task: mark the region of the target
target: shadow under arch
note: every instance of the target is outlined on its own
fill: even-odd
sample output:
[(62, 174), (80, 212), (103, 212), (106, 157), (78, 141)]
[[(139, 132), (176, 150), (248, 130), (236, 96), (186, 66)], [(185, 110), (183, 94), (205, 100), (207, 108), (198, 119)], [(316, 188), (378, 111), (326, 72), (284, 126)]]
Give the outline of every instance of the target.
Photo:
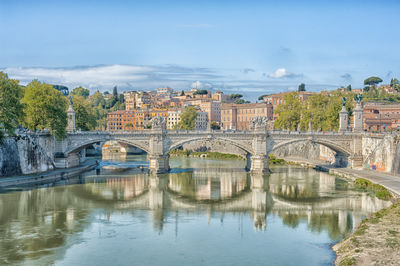
[(334, 152), (335, 152), (335, 158), (336, 162), (335, 163), (339, 166), (347, 166), (349, 159), (349, 158), (352, 154), (353, 153), (349, 150), (344, 148), (331, 141), (326, 140), (302, 139), (294, 139), (296, 140), (292, 140), (277, 144), (277, 145), (272, 147), (271, 153), (283, 147), (291, 144), (305, 142), (303, 143), (309, 142), (322, 145), (330, 149)]
[(71, 147), (71, 148), (64, 152), (65, 156), (71, 153), (75, 153), (94, 144), (98, 144), (109, 141), (115, 141), (119, 143), (127, 145), (138, 148), (144, 151), (148, 154), (149, 152), (149, 147), (144, 145), (144, 144), (133, 141), (130, 141), (122, 139), (117, 138), (114, 138), (110, 139), (106, 139), (108, 140), (103, 139), (99, 139), (91, 140), (85, 142), (79, 143)]
[(210, 140), (216, 141), (220, 141), (229, 144), (242, 150), (252, 155), (254, 152), (252, 148), (242, 144), (234, 140), (218, 137), (208, 138), (210, 137), (194, 137), (196, 138), (192, 138), (180, 141), (170, 146), (168, 153), (178, 148), (183, 146), (185, 144), (194, 142), (207, 141), (212, 141)]

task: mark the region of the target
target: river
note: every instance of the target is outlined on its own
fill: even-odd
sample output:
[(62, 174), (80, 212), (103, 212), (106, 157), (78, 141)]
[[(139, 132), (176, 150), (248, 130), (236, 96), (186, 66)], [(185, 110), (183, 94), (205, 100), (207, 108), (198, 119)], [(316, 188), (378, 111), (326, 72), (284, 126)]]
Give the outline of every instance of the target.
[(136, 155), (120, 161), (102, 161), (101, 165), (106, 167), (88, 172), (70, 180), (35, 188), (13, 189), (0, 195), (0, 264), (37, 265), (237, 265), (331, 265), (335, 256), (330, 246), (350, 234), (367, 215), (391, 205), (364, 192), (355, 190), (345, 181), (329, 174), (296, 166), (274, 166), (270, 175), (251, 174), (244, 171), (245, 162), (240, 160), (215, 160), (195, 158), (170, 158), (172, 173), (161, 175), (149, 175), (135, 167), (146, 164), (144, 156)]

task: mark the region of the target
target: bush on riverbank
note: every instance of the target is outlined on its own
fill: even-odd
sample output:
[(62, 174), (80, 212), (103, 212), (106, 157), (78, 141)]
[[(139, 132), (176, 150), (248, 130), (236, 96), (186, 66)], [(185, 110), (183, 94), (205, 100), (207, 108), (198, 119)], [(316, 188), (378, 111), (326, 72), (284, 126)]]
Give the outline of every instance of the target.
[(374, 192), (376, 197), (383, 200), (389, 200), (393, 198), (392, 194), (384, 187), (378, 184), (374, 184), (368, 180), (363, 178), (357, 178), (354, 182), (355, 186), (362, 189), (372, 191)]
[(279, 165), (281, 165), (285, 163), (285, 161), (283, 159), (277, 158), (272, 154), (269, 154), (270, 164)]

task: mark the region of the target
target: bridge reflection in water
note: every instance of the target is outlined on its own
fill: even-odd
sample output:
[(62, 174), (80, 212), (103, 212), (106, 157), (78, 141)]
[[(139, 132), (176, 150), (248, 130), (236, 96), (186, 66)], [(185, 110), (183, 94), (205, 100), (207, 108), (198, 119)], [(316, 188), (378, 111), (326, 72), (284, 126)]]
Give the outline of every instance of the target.
[(276, 167), (271, 175), (251, 174), (240, 169), (194, 169), (183, 173), (157, 174), (137, 174), (123, 177), (90, 175), (74, 181), (81, 184), (24, 191), (0, 195), (0, 234), (2, 238), (0, 245), (0, 262), (15, 263), (27, 257), (34, 259), (45, 255), (60, 256), (52, 252), (57, 247), (57, 253), (63, 253), (67, 248), (67, 236), (72, 237), (81, 232), (90, 225), (90, 216), (97, 212), (105, 221), (109, 220), (114, 214), (144, 210), (150, 210), (154, 231), (162, 232), (167, 213), (190, 212), (202, 212), (209, 216), (227, 213), (247, 214), (251, 217), (255, 230), (268, 230), (267, 217), (281, 217), (283, 223), (295, 229), (300, 223), (306, 223), (310, 231), (326, 231), (332, 239), (340, 239), (359, 225), (363, 217), (391, 204), (364, 193), (348, 190), (347, 183), (325, 173), (296, 167)]

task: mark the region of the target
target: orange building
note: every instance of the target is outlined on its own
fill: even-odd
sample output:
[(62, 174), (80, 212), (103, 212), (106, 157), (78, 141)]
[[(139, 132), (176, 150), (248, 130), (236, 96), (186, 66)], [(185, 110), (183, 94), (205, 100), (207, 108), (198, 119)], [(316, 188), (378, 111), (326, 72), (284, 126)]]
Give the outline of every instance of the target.
[(135, 126), (135, 113), (134, 111), (122, 110), (112, 112), (108, 113), (107, 118), (107, 129), (110, 131), (131, 131), (136, 129)]

